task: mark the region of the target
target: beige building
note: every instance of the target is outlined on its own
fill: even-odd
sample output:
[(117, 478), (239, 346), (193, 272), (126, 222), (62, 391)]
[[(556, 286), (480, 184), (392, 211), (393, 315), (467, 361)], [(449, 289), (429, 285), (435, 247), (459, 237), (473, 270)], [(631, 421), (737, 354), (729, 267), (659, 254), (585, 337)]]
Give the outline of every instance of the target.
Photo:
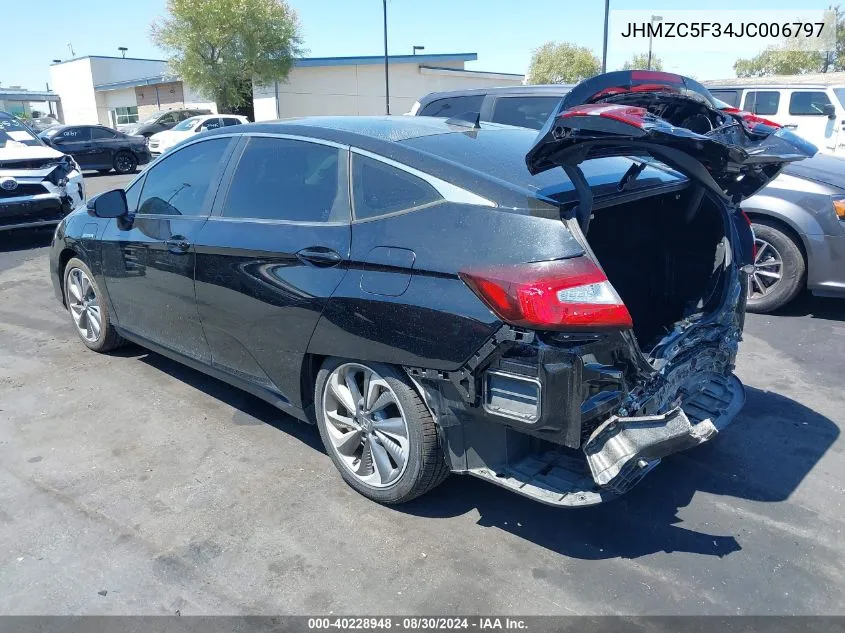
[[(308, 58), (298, 60), (287, 81), (267, 86), (256, 86), (254, 90), (255, 120), (266, 120), (314, 115), (372, 115), (385, 113), (385, 77), (383, 56)], [(430, 92), (484, 87), (521, 85), (524, 81), (524, 75), (466, 70), (464, 63), (478, 59), (475, 53), (407, 55), (389, 57), (390, 114), (407, 113), (418, 98)]]
[[(165, 60), (95, 56), (88, 56), (51, 64), (50, 69), (52, 90), (60, 97), (65, 122), (71, 124), (99, 124), (117, 127), (143, 120), (153, 111), (186, 108), (207, 109), (216, 113), (216, 104), (203, 97), (170, 73)], [(385, 114), (384, 56), (355, 57), (304, 58), (297, 60), (287, 81), (254, 88), (254, 112), (256, 121), (314, 115), (341, 114)], [(475, 53), (452, 54), (403, 55), (389, 57), (390, 103), (391, 115), (407, 112), (418, 97), (433, 91), (523, 84), (523, 75), (465, 70), (465, 63), (478, 59)]]

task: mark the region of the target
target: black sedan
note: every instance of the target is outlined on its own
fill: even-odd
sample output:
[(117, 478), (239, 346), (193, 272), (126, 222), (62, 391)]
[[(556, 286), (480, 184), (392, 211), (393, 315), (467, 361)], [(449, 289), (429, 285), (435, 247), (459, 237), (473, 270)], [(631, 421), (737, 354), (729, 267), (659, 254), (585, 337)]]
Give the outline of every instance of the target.
[(107, 127), (90, 125), (64, 125), (52, 127), (38, 135), (46, 143), (64, 153), (72, 156), (83, 170), (96, 170), (102, 173), (107, 173), (114, 169), (117, 173), (125, 174), (134, 172), (138, 166), (148, 163), (152, 158), (146, 143), (146, 139), (140, 136), (131, 136)]
[[(472, 474), (544, 502), (562, 506), (594, 504), (627, 491), (666, 456), (707, 441), (732, 421), (744, 402), (744, 389), (732, 371), (744, 320), (747, 271), (752, 267), (753, 234), (737, 203), (765, 185), (786, 164), (816, 151), (790, 132), (743, 113), (723, 113), (700, 84), (676, 75), (635, 71), (604, 74), (573, 88), (542, 131), (425, 117), (336, 117), (241, 125), (202, 133), (172, 150), (124, 190), (105, 192), (63, 222), (57, 230), (50, 254), (52, 282), (83, 344), (102, 353), (130, 340), (256, 394), (301, 420), (316, 422), (330, 458), (351, 487), (381, 503), (405, 502), (435, 487), (450, 472)], [(706, 120), (712, 132), (700, 135), (679, 124)]]

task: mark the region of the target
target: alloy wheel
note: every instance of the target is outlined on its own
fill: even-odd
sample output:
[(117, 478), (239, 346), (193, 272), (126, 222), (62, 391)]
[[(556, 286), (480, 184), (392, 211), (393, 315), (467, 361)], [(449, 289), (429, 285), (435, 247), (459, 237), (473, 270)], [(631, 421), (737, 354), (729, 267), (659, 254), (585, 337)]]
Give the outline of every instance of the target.
[(78, 268), (72, 268), (68, 274), (67, 281), (68, 293), (68, 308), (80, 334), (84, 339), (92, 343), (98, 341), (102, 328), (102, 315), (94, 287), (86, 273)]
[(329, 376), (323, 392), (323, 412), (325, 425), (330, 442), (344, 468), (360, 481), (372, 487), (381, 488), (391, 485), (401, 477), (407, 466), (409, 454), (409, 432), (405, 414), (393, 390), (382, 376), (366, 366), (354, 363), (347, 363), (336, 368)]
[(115, 164), (116, 170), (122, 173), (126, 173), (130, 171), (134, 168), (135, 164), (134, 158), (125, 153), (121, 153), (116, 156), (115, 160)]
[(783, 275), (783, 258), (773, 245), (759, 237), (755, 237), (756, 255), (754, 261), (754, 271), (749, 274), (748, 293), (748, 299), (759, 299), (770, 293), (780, 281)]

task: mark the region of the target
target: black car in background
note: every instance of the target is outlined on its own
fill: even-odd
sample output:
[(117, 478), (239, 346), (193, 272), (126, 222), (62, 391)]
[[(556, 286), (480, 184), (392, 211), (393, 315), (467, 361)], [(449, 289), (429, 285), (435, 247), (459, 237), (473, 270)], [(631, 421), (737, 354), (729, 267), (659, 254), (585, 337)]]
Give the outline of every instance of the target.
[(471, 114), (476, 114), (480, 120), (535, 129), (540, 129), (545, 123), (560, 101), (571, 89), (573, 85), (557, 84), (474, 89), (431, 93), (421, 98), (412, 108), (409, 114), (420, 116), (431, 116), (447, 118)]
[(148, 138), (156, 133), (171, 129), (177, 124), (191, 117), (204, 114), (211, 114), (211, 111), (207, 109), (178, 109), (178, 110), (156, 111), (144, 120), (134, 124), (124, 129), (124, 132), (130, 135), (136, 135)]
[[(676, 74), (631, 71), (603, 74), (574, 87), (541, 131), (422, 117), (326, 117), (224, 127), (197, 135), (168, 152), (127, 187), (100, 194), (58, 226), (50, 252), (50, 277), (83, 344), (101, 353), (130, 340), (256, 394), (299, 419), (316, 422), (330, 457), (351, 487), (382, 504), (404, 502), (433, 488), (450, 472), (470, 474), (559, 507), (593, 504), (629, 490), (666, 456), (707, 441), (732, 421), (744, 402), (744, 388), (732, 372), (744, 321), (747, 273), (753, 262), (751, 226), (738, 205), (776, 176), (784, 164), (813, 154), (817, 149), (784, 129), (743, 113), (723, 112), (699, 83)], [(713, 128), (707, 135), (680, 126), (706, 120)]]
[(64, 125), (52, 127), (38, 135), (44, 142), (64, 153), (73, 156), (82, 170), (97, 170), (105, 174), (114, 169), (117, 173), (124, 174), (135, 172), (137, 166), (148, 163), (152, 158), (144, 137), (129, 135), (104, 126), (82, 125)]

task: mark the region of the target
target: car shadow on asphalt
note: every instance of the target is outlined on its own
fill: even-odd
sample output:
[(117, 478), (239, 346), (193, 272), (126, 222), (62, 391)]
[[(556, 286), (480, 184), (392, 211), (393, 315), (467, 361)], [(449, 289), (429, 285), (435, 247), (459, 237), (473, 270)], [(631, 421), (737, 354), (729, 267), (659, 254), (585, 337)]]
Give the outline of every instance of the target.
[[(564, 509), (547, 506), (471, 477), (451, 477), (439, 490), (395, 509), (419, 516), (444, 517), (459, 515), (475, 510), (480, 514), (479, 525), (498, 528), (564, 555), (580, 559), (635, 558), (659, 552), (682, 552), (721, 557), (743, 549), (738, 534), (714, 534), (684, 526), (677, 512), (690, 504), (697, 493), (774, 503), (786, 500), (835, 441), (840, 431), (832, 421), (797, 402), (775, 393), (747, 387), (747, 401), (743, 411), (731, 426), (712, 442), (666, 459), (641, 484), (619, 499), (595, 507)], [(707, 510), (696, 513), (696, 518), (707, 520)]]
[(10, 252), (27, 250), (49, 246), (51, 242), (55, 227), (50, 225), (50, 227), (38, 229), (15, 230), (8, 233), (0, 232), (0, 252)]
[[(690, 504), (697, 493), (772, 504), (787, 500), (839, 436), (840, 430), (830, 419), (791, 399), (776, 393), (747, 387), (747, 401), (736, 421), (711, 442), (689, 451), (669, 457), (627, 495), (599, 506), (565, 509), (548, 506), (470, 476), (453, 476), (437, 489), (413, 501), (393, 507), (393, 511), (422, 517), (449, 518), (477, 510), (479, 526), (498, 528), (566, 556), (583, 559), (636, 558), (660, 552), (682, 552), (721, 557), (743, 549), (736, 534), (714, 534), (684, 526), (677, 512)], [(326, 453), (315, 426), (298, 421), (256, 397), (160, 355), (131, 346), (115, 353), (136, 358), (234, 407), (233, 424), (270, 424), (319, 452)], [(696, 518), (708, 519), (708, 507), (696, 513)]]
[(808, 291), (804, 291), (792, 301), (782, 308), (773, 312), (771, 316), (786, 317), (807, 317), (831, 321), (845, 322), (845, 298), (818, 297), (813, 295)]

